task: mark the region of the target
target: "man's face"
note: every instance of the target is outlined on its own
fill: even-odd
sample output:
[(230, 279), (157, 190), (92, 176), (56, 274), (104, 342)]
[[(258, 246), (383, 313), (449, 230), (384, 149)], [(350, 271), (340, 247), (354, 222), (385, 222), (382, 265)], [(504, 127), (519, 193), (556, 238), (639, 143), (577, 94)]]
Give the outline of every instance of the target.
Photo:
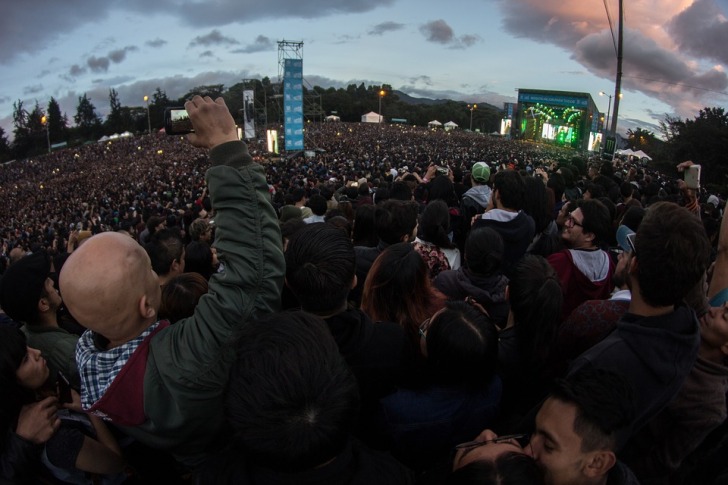
[(577, 409), (575, 405), (569, 403), (565, 403), (554, 398), (549, 398), (543, 404), (536, 417), (535, 430), (531, 438), (530, 447), (525, 448), (544, 469), (546, 482), (551, 485), (567, 485), (583, 483), (585, 479), (583, 471), (587, 464), (588, 454), (581, 451), (582, 439), (574, 430), (574, 422), (576, 417)]
[(587, 242), (584, 231), (583, 226), (584, 217), (580, 208), (577, 208), (566, 217), (562, 234), (562, 239), (567, 246), (571, 248), (577, 248), (585, 246)]
[(700, 330), (702, 343), (713, 349), (720, 349), (724, 356), (728, 351), (728, 303), (718, 307), (712, 307), (700, 320)]
[(570, 213), (571, 203), (565, 202), (561, 208), (556, 218), (556, 222), (559, 227), (564, 227), (566, 220)]
[(498, 436), (491, 429), (486, 429), (477, 436), (476, 441), (488, 442), (486, 444), (458, 450), (453, 461), (453, 471), (461, 468), (475, 461), (494, 461), (500, 456), (506, 453), (524, 453), (524, 449), (520, 446), (516, 440), (506, 440), (498, 442), (493, 442), (493, 440), (497, 440)]
[(53, 280), (51, 278), (47, 278), (44, 284), (43, 297), (47, 299), (50, 307), (53, 310), (57, 310), (61, 306), (62, 302), (60, 295), (56, 289), (55, 289)]

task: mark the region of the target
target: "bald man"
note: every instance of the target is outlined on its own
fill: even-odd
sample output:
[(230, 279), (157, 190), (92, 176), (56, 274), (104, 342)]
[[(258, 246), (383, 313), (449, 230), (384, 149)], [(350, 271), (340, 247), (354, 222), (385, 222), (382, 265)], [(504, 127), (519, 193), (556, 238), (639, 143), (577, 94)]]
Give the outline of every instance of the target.
[(185, 105), (196, 132), (187, 136), (194, 146), (210, 148), (211, 168), (205, 173), (211, 199), (216, 212), (216, 244), (226, 271), (212, 276), (209, 284), (210, 292), (201, 298), (193, 316), (172, 325), (157, 318), (161, 295), (158, 278), (144, 249), (130, 237), (116, 233), (103, 233), (92, 237), (69, 257), (60, 274), (60, 287), (67, 307), (76, 319), (88, 329), (79, 340), (76, 353), (82, 384), (82, 406), (88, 411), (106, 418), (146, 445), (171, 452), (182, 463), (190, 467), (198, 465), (218, 445), (223, 423), (223, 392), (232, 358), (225, 344), (236, 329), (253, 318), (278, 309), (284, 272), (284, 261), (276, 215), (270, 203), (263, 169), (252, 161), (245, 144), (238, 140), (235, 124), (223, 100), (196, 96)]

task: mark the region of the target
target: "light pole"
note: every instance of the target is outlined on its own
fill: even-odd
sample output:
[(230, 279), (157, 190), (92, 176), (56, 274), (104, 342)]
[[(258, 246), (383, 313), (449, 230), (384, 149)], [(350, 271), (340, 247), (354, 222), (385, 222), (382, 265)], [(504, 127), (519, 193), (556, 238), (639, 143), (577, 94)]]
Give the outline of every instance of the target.
[(470, 111), (470, 130), (472, 133), (473, 117), (473, 111), (477, 109), (477, 104), (473, 104), (473, 105), (468, 104), (467, 107)]
[(41, 118), (41, 122), (45, 127), (47, 138), (48, 153), (50, 154), (51, 152), (51, 148), (49, 132), (49, 118), (45, 115), (44, 114)]
[(148, 132), (151, 136), (151, 124), (150, 117), (149, 100), (149, 96), (145, 95), (143, 99), (145, 101), (147, 109), (148, 125)]
[(601, 96), (607, 96), (609, 99), (608, 108), (606, 116), (606, 123), (604, 124), (604, 128), (607, 133), (609, 133), (609, 119), (611, 108), (611, 104), (613, 96), (613, 95), (608, 94), (603, 91), (600, 91), (599, 94)]
[(378, 111), (380, 127), (383, 120), (382, 113), (382, 99), (386, 94), (386, 92), (382, 89), (378, 92), (379, 98), (379, 109)]

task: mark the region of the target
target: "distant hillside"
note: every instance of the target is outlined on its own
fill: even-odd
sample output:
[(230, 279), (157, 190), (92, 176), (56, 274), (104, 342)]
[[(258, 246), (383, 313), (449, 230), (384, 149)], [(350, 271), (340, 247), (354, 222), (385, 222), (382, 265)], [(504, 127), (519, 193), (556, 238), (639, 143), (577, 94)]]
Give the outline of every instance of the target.
[[(414, 105), (420, 105), (431, 106), (448, 103), (453, 100), (447, 99), (441, 99), (419, 98), (413, 97), (403, 92), (398, 90), (394, 90), (393, 93), (397, 95), (402, 102), (407, 104)], [(476, 104), (483, 107), (487, 107), (494, 110), (502, 111), (502, 107), (498, 107), (484, 102), (477, 102)]]

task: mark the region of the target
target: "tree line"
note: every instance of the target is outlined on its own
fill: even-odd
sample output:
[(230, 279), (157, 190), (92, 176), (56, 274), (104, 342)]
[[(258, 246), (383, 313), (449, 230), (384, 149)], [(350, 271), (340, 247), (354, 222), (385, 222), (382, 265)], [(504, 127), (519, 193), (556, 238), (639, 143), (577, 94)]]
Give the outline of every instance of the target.
[[(183, 106), (186, 100), (197, 94), (214, 98), (223, 97), (234, 116), (242, 122), (243, 92), (251, 89), (254, 93), (254, 114), (257, 126), (283, 123), (282, 93), (279, 84), (273, 84), (267, 76), (261, 80), (247, 80), (227, 88), (222, 84), (198, 86), (176, 99), (171, 98), (158, 86), (143, 106), (123, 106), (115, 89), (109, 89), (109, 114), (103, 120), (86, 94), (79, 97), (72, 125), (67, 114), (61, 112), (58, 102), (53, 97), (45, 108), (37, 102), (30, 110), (21, 99), (13, 104), (13, 142), (8, 141), (8, 136), (0, 126), (0, 162), (36, 156), (47, 152), (50, 145), (63, 144), (75, 146), (94, 141), (105, 135), (127, 132), (138, 134), (159, 131), (164, 126), (164, 113), (167, 108)], [(403, 101), (389, 85), (375, 86), (362, 83), (341, 88), (304, 87), (304, 113), (307, 120), (322, 121), (327, 114), (336, 114), (342, 121), (357, 122), (365, 112), (379, 110), (381, 96), (382, 115), (387, 119), (406, 119), (408, 124), (425, 125), (435, 118), (443, 122), (452, 120), (462, 127), (469, 127), (470, 113), (465, 103), (446, 100), (430, 103), (415, 104), (411, 99)], [(498, 130), (502, 114), (498, 108), (481, 103), (473, 113), (473, 128), (486, 132)]]

